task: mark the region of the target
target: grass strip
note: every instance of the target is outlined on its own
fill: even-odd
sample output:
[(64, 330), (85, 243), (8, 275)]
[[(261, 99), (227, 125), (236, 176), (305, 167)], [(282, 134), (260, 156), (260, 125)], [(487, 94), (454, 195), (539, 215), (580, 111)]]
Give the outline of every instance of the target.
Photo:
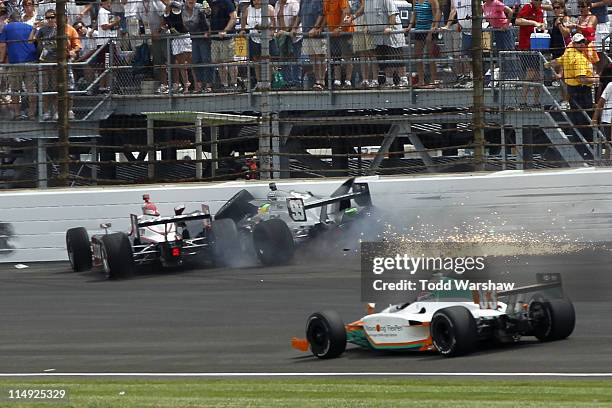
[[(430, 379), (398, 378), (299, 378), (190, 379), (66, 378), (0, 378), (0, 407), (24, 408), (29, 407), (120, 408), (142, 408), (265, 407), (386, 407), (441, 407), (470, 408), (482, 406), (493, 407), (612, 407), (612, 381), (584, 379), (547, 380), (541, 379), (517, 380), (437, 378)], [(68, 399), (53, 401), (8, 399), (8, 391), (20, 389), (65, 389), (68, 394)]]

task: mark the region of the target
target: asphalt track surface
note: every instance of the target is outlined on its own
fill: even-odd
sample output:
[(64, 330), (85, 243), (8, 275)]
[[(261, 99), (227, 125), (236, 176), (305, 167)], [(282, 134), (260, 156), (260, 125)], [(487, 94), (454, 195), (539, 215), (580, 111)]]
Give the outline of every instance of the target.
[[(20, 270), (9, 264), (0, 265), (0, 373), (85, 372), (141, 373), (222, 372), (536, 372), (597, 373), (612, 371), (612, 295), (612, 273), (607, 259), (585, 261), (571, 256), (559, 257), (549, 269), (563, 272), (567, 290), (574, 301), (577, 315), (576, 330), (569, 339), (551, 343), (541, 343), (526, 337), (519, 344), (486, 348), (466, 357), (447, 359), (432, 353), (386, 353), (364, 350), (351, 346), (341, 358), (323, 361), (290, 348), (291, 336), (304, 336), (305, 318), (315, 310), (336, 309), (347, 322), (363, 316), (358, 257), (345, 252), (332, 261), (310, 256), (286, 267), (184, 270), (168, 272), (143, 271), (130, 280), (106, 281), (97, 272), (72, 273), (67, 263), (39, 263)], [(529, 264), (536, 270), (541, 269), (535, 260)]]

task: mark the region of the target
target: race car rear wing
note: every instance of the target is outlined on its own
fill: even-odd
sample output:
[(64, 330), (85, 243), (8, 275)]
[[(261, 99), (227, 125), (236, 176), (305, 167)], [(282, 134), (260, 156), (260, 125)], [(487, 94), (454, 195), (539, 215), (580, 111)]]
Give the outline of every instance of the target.
[(531, 293), (533, 293), (550, 289), (556, 289), (562, 293), (562, 279), (560, 273), (536, 273), (536, 284), (529, 285), (515, 288), (511, 290), (505, 291), (501, 291), (496, 294), (499, 296), (507, 296)]
[(131, 216), (133, 220), (135, 216), (137, 227), (144, 227), (158, 225), (173, 223), (183, 222), (196, 220), (209, 219), (211, 218), (210, 214), (200, 213), (202, 212), (190, 213), (192, 214), (181, 215), (170, 217), (164, 217), (138, 222), (137, 215), (133, 214)]
[[(305, 210), (316, 208), (321, 208), (320, 220), (323, 222), (327, 218), (328, 214), (337, 214), (343, 210), (351, 207), (350, 200), (354, 200), (356, 204), (363, 207), (372, 205), (368, 183), (354, 183), (354, 177), (346, 181), (337, 189), (333, 192), (329, 198), (316, 200), (305, 204), (301, 198), (287, 198), (287, 205), (289, 214), (294, 222), (306, 221), (306, 214)], [(330, 211), (328, 205), (333, 205)]]
[[(210, 226), (211, 220), (211, 216), (207, 205), (202, 205), (202, 211), (195, 212), (183, 215), (177, 215), (170, 217), (158, 217), (153, 219), (141, 221), (138, 220), (138, 215), (132, 213), (130, 216), (132, 230), (136, 238), (140, 240), (140, 228), (148, 227), (158, 225), (164, 225), (182, 223), (189, 221), (200, 220), (209, 220), (204, 222), (207, 222)], [(166, 232), (167, 228), (165, 228)]]

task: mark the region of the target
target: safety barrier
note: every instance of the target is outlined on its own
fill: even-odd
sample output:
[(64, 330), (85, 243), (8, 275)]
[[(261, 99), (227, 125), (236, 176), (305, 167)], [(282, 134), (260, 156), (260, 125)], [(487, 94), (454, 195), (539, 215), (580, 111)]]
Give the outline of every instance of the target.
[[(578, 241), (607, 241), (612, 234), (612, 169), (584, 169), (533, 172), (509, 171), (482, 175), (472, 174), (426, 177), (364, 177), (359, 180), (369, 182), (373, 204), (383, 216), (372, 219), (389, 220), (388, 231), (392, 236), (421, 241), (455, 239), (571, 242)], [(209, 204), (213, 213), (239, 189), (246, 188), (257, 197), (265, 197), (268, 190), (267, 183), (254, 181), (207, 184), (133, 186), (97, 188), (8, 191), (0, 195), (0, 262), (21, 262), (65, 260), (65, 230), (72, 227), (83, 226), (91, 232), (101, 233), (99, 223), (111, 221), (115, 230), (128, 230), (129, 214), (140, 212), (141, 195), (148, 192), (163, 214), (168, 214), (176, 204), (184, 203), (188, 210), (198, 208), (201, 202)], [(322, 195), (329, 194), (344, 180), (336, 178), (323, 180), (294, 180), (277, 184), (280, 189), (294, 189)]]

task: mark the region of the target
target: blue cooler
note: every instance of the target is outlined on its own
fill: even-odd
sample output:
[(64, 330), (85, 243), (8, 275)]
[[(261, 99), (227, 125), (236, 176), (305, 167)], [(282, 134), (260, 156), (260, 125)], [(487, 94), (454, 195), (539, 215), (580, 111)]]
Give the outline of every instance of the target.
[(532, 33), (530, 36), (530, 50), (546, 50), (550, 49), (551, 38), (549, 33)]

